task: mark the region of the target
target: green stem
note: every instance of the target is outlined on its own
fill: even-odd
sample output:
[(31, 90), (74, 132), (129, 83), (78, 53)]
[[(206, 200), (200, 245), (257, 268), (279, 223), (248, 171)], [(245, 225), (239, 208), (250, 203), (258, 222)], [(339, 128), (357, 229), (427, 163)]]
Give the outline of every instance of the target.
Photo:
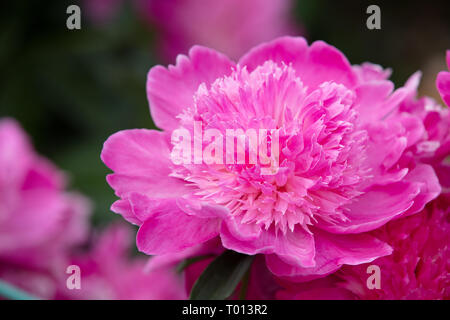
[(0, 297), (3, 297), (10, 300), (39, 300), (38, 298), (31, 295), (20, 289), (1, 280), (0, 281)]
[(240, 291), (239, 300), (245, 300), (246, 298), (247, 293), (248, 289), (250, 274), (250, 267), (245, 274), (242, 280), (241, 290)]

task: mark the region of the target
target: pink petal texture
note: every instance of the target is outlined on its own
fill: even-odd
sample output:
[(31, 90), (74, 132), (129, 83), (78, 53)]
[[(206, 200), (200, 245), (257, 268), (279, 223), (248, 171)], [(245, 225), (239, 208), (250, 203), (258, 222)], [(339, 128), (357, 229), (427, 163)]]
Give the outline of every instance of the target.
[(219, 234), (220, 219), (204, 219), (184, 214), (174, 202), (169, 205), (164, 206), (160, 213), (158, 209), (147, 221), (145, 221), (139, 230), (137, 237), (137, 245), (140, 250), (145, 253), (155, 255), (181, 251), (194, 245), (208, 241)]
[[(450, 153), (449, 112), (428, 97), (416, 97), (421, 73), (414, 73), (403, 87), (395, 89), (389, 78), (391, 71), (370, 63), (352, 67), (345, 56), (336, 48), (319, 40), (309, 45), (305, 39), (298, 37), (282, 37), (255, 47), (242, 57), (236, 65), (214, 50), (196, 46), (191, 49), (189, 56), (179, 56), (176, 65), (165, 68), (157, 66), (150, 70), (146, 87), (154, 122), (165, 131), (130, 130), (118, 133), (108, 139), (102, 152), (102, 159), (114, 172), (107, 180), (120, 199), (113, 205), (112, 210), (123, 215), (125, 219), (140, 226), (137, 238), (138, 249), (148, 254), (162, 255), (156, 261), (169, 261), (195, 254), (196, 247), (218, 238), (221, 247), (245, 254), (263, 256), (268, 270), (285, 281), (304, 282), (327, 276), (346, 265), (361, 265), (391, 254), (393, 250), (386, 240), (377, 238), (377, 231), (389, 223), (415, 215), (438, 196), (448, 183), (445, 162)], [(250, 137), (242, 136), (249, 130), (268, 130), (279, 138), (247, 145), (230, 153), (214, 150), (215, 162), (197, 158), (196, 153), (206, 154), (211, 150), (210, 142), (195, 135), (200, 131), (212, 130), (223, 138), (229, 130), (242, 130), (236, 141), (250, 141)], [(278, 163), (277, 169), (268, 174), (260, 154), (254, 163), (249, 161), (252, 149), (271, 148), (277, 143), (279, 148), (269, 156)], [(190, 141), (196, 149), (181, 161), (174, 161), (173, 152), (179, 150), (182, 141), (174, 138), (179, 130), (195, 138)], [(230, 154), (248, 162), (226, 161)]]
[(356, 84), (356, 77), (346, 57), (337, 49), (321, 41), (317, 41), (309, 46), (304, 38), (282, 37), (267, 43), (259, 45), (241, 58), (239, 64), (246, 67), (251, 71), (266, 61), (270, 60), (278, 63), (291, 64), (297, 75), (310, 89), (310, 90), (327, 81), (332, 81), (343, 84), (350, 88)]
[(374, 237), (367, 235), (334, 235), (322, 232), (316, 232), (315, 234), (316, 246), (315, 244), (316, 254), (315, 258), (316, 264), (313, 268), (304, 268), (285, 263), (276, 255), (266, 255), (266, 261), (269, 269), (277, 276), (292, 282), (300, 282), (309, 281), (332, 273), (339, 269), (343, 264), (356, 265), (368, 262), (374, 260), (375, 258), (391, 254), (392, 250), (388, 245), (378, 240)]
[(178, 128), (178, 122), (175, 117), (182, 112), (185, 108), (192, 106), (194, 94), (200, 84), (204, 83), (209, 86), (216, 79), (230, 74), (234, 63), (229, 60), (226, 56), (205, 47), (195, 46), (189, 52), (189, 56), (179, 55), (175, 66), (171, 66), (167, 69), (161, 66), (157, 66), (151, 69), (148, 74), (147, 83), (147, 92), (148, 98), (151, 108), (152, 117), (155, 123), (159, 128), (167, 130)]
[(257, 238), (252, 241), (240, 241), (234, 237), (226, 227), (221, 232), (222, 244), (228, 249), (251, 255), (260, 254), (271, 254), (276, 253), (280, 258), (282, 260), (295, 265), (301, 265), (305, 267), (315, 267), (314, 256), (314, 237), (310, 234), (303, 230), (296, 230), (293, 232), (287, 232), (283, 238), (278, 238), (274, 232), (264, 232)]
[[(131, 192), (137, 192), (150, 195), (154, 197), (162, 198), (178, 194), (183, 194), (185, 187), (179, 180), (169, 177), (171, 161), (170, 160), (170, 138), (162, 132), (140, 129), (136, 130), (128, 130), (119, 132), (110, 137), (105, 143), (102, 154), (102, 159), (115, 173), (108, 176), (108, 181), (115, 190), (118, 196), (125, 196)], [(164, 185), (156, 186), (156, 181)], [(148, 149), (149, 145), (153, 149)]]

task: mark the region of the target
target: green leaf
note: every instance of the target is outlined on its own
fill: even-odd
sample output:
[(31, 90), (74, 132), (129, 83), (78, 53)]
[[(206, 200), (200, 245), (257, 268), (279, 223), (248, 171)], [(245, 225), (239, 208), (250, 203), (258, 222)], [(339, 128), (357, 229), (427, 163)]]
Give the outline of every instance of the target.
[(205, 259), (213, 257), (213, 255), (209, 254), (205, 255), (202, 255), (184, 260), (180, 263), (177, 265), (176, 270), (177, 273), (182, 273), (186, 268), (195, 263)]
[(232, 295), (235, 289), (251, 265), (253, 258), (253, 256), (244, 255), (233, 251), (226, 251), (215, 259), (205, 270), (197, 280), (191, 292), (190, 299), (193, 300), (222, 300), (227, 298)]
[(247, 295), (248, 288), (250, 276), (250, 268), (245, 274), (241, 282), (242, 282), (240, 291), (239, 296), (239, 300), (245, 300)]

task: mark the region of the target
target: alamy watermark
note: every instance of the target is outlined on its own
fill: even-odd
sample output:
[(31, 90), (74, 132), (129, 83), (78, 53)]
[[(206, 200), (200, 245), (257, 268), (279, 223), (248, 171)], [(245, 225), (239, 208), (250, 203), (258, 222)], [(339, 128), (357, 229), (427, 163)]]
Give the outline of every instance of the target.
[(371, 15), (366, 19), (366, 25), (369, 30), (374, 30), (374, 29), (378, 30), (381, 29), (381, 10), (379, 6), (377, 5), (371, 5), (367, 7), (366, 12), (366, 13)]
[(277, 173), (279, 168), (279, 131), (275, 129), (256, 129), (250, 128), (245, 131), (239, 128), (235, 129), (225, 129), (225, 136), (219, 129), (209, 128), (203, 131), (203, 126), (201, 121), (194, 121), (193, 134), (188, 130), (184, 128), (175, 129), (172, 133), (171, 140), (173, 147), (171, 154), (172, 162), (177, 165), (185, 164), (186, 165), (192, 164), (223, 165), (241, 164), (256, 165), (260, 166), (262, 175), (273, 175)]
[(368, 278), (366, 282), (366, 284), (367, 288), (371, 290), (376, 289), (381, 289), (381, 271), (379, 266), (377, 265), (369, 265), (366, 270), (367, 274), (371, 274)]
[(81, 288), (81, 270), (79, 266), (77, 265), (69, 265), (66, 270), (66, 274), (67, 274), (71, 275), (67, 278), (66, 282), (66, 286), (69, 290), (73, 290), (75, 289), (80, 290)]
[(67, 7), (66, 12), (69, 15), (66, 21), (66, 27), (70, 30), (80, 30), (81, 28), (81, 10), (79, 6), (75, 5), (71, 5)]

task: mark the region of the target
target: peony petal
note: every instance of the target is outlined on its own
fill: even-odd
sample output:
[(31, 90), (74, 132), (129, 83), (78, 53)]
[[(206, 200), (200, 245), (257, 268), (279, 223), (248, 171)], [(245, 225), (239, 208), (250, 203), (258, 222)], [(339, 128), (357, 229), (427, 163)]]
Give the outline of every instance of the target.
[(349, 88), (356, 86), (356, 75), (345, 56), (336, 48), (321, 41), (316, 41), (309, 48), (305, 39), (301, 37), (282, 37), (270, 42), (261, 44), (242, 57), (238, 64), (245, 66), (251, 71), (269, 59), (279, 64), (291, 64), (304, 84), (312, 91), (320, 84), (327, 81), (332, 81), (343, 84)]
[(379, 120), (386, 114), (386, 110), (384, 110), (380, 107), (393, 91), (395, 85), (390, 81), (385, 80), (381, 81), (374, 81), (360, 85), (355, 90), (356, 93), (355, 108), (359, 113), (359, 118), (362, 123), (368, 123)]
[(308, 267), (314, 265), (314, 239), (312, 235), (300, 228), (295, 229), (294, 232), (289, 231), (283, 236), (275, 234), (274, 230), (266, 230), (262, 231), (259, 237), (255, 239), (245, 240), (241, 240), (233, 236), (226, 224), (222, 224), (221, 232), (220, 233), (223, 246), (228, 249), (250, 255), (261, 254), (270, 254), (275, 253), (284, 261), (297, 265)]
[(18, 123), (12, 119), (6, 118), (0, 120), (0, 188), (3, 184), (9, 188), (18, 187), (18, 184), (21, 184), (28, 169), (28, 166), (33, 162), (33, 150), (28, 138)]
[(261, 234), (262, 230), (257, 224), (251, 223), (242, 223), (242, 217), (231, 217), (226, 220), (227, 229), (233, 237), (239, 240), (244, 241), (254, 240), (258, 238)]
[(151, 217), (143, 223), (138, 232), (137, 237), (137, 246), (140, 251), (150, 255), (167, 254), (181, 251), (193, 246), (207, 241), (218, 235), (221, 219), (203, 219), (187, 215), (178, 208), (174, 200), (172, 206), (166, 205), (163, 211), (153, 213)]
[(404, 215), (408, 215), (416, 213), (422, 210), (428, 202), (438, 197), (442, 189), (437, 176), (434, 170), (430, 165), (423, 164), (419, 164), (405, 177), (405, 181), (407, 181), (420, 185), (420, 193), (414, 199), (414, 204), (406, 211)]
[(112, 212), (122, 215), (123, 218), (127, 221), (135, 225), (141, 225), (142, 223), (143, 222), (138, 219), (137, 219), (133, 211), (130, 203), (129, 200), (117, 200), (112, 204), (111, 208), (110, 208)]
[(178, 119), (175, 117), (180, 114), (184, 109), (192, 105), (194, 93), (196, 92), (200, 84), (204, 83), (208, 86), (217, 79), (230, 74), (234, 65), (227, 57), (211, 49), (199, 46), (194, 46), (189, 52), (189, 57), (184, 55), (178, 55), (176, 66), (169, 66), (167, 69), (161, 66), (154, 67), (149, 71), (147, 81), (147, 95), (153, 120), (158, 127), (165, 130), (172, 130), (178, 127)]
[[(439, 92), (443, 100), (446, 104), (446, 105), (450, 107), (450, 72), (443, 71), (438, 74), (436, 81), (436, 85)], [(450, 50), (446, 50), (446, 57), (447, 67), (450, 71)]]
[(336, 235), (314, 229), (314, 234), (316, 255), (315, 258), (316, 266), (312, 268), (304, 268), (287, 264), (275, 255), (270, 255), (266, 256), (266, 261), (269, 269), (276, 275), (290, 280), (296, 282), (301, 282), (308, 281), (325, 276), (337, 270), (344, 264), (356, 265), (373, 261), (379, 257), (388, 255), (392, 253), (391, 247), (375, 238), (366, 234), (350, 235)]
[(62, 218), (61, 214), (66, 208), (66, 203), (64, 198), (58, 191), (41, 189), (24, 191), (20, 195), (20, 201), (15, 208), (13, 212), (9, 212), (13, 217), (0, 224), (0, 251), (9, 250), (15, 250), (15, 248), (27, 248), (36, 246), (49, 240), (59, 229)]
[(185, 184), (182, 180), (170, 177), (171, 169), (170, 151), (168, 139), (168, 135), (158, 131), (141, 129), (129, 130), (121, 131), (111, 136), (105, 143), (102, 151), (101, 158), (108, 167), (116, 173), (107, 176), (107, 181), (116, 192), (116, 195), (120, 197), (126, 196), (131, 192), (138, 192), (142, 194), (150, 195), (155, 198), (174, 197), (179, 196), (187, 192)]
[(436, 81), (436, 85), (439, 92), (442, 98), (446, 105), (450, 107), (450, 72), (447, 72), (443, 71), (438, 74)]
[(350, 204), (344, 207), (344, 212), (348, 220), (336, 222), (333, 224), (321, 222), (316, 226), (329, 232), (343, 234), (367, 232), (377, 228), (383, 225), (395, 217), (400, 215), (408, 210), (414, 204), (414, 200), (420, 191), (420, 184), (403, 181), (383, 186), (375, 186), (370, 189), (364, 194), (358, 197)]
[(367, 144), (365, 164), (371, 171), (372, 179), (366, 181), (366, 188), (374, 184), (383, 185), (398, 181), (404, 177), (409, 170), (406, 168), (399, 168), (396, 164), (403, 154), (408, 144), (408, 138), (401, 121), (396, 118), (369, 124), (366, 127), (369, 137)]
[(166, 254), (162, 255), (158, 255), (150, 258), (145, 268), (145, 272), (154, 272), (164, 268), (171, 268), (182, 261), (186, 259), (200, 257), (205, 256), (214, 256), (219, 255), (225, 250), (220, 244), (220, 239), (217, 237), (204, 243), (191, 247), (179, 252)]
[(387, 80), (390, 76), (393, 70), (389, 69), (384, 69), (379, 65), (366, 62), (359, 65), (354, 65), (353, 68), (358, 77), (359, 83), (364, 83), (372, 81)]

